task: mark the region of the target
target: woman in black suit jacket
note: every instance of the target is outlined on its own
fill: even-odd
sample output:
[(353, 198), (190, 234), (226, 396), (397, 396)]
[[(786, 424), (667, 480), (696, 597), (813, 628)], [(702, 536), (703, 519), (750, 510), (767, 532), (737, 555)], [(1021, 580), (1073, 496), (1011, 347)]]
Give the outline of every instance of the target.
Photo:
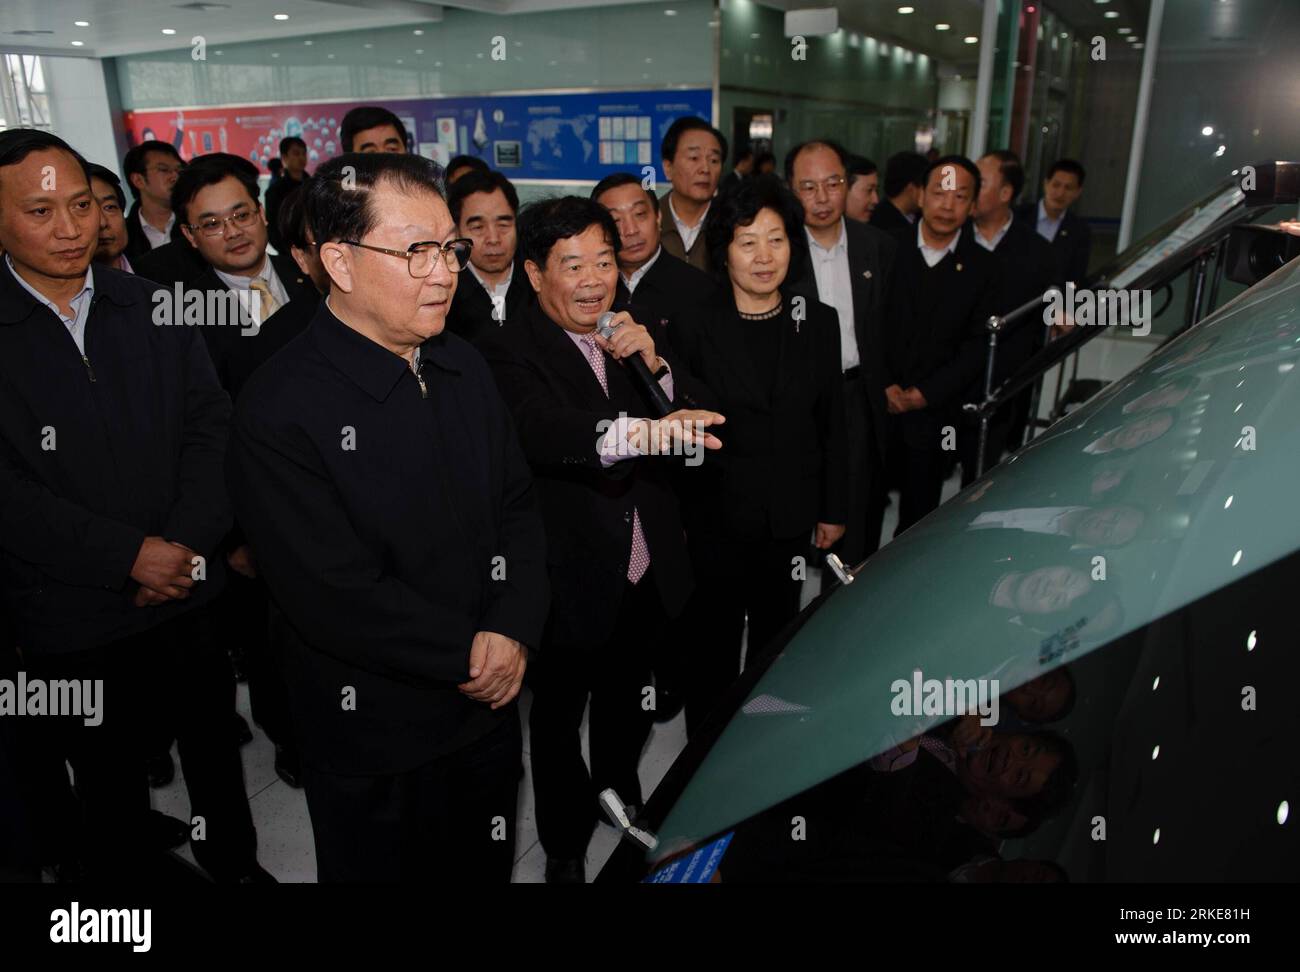
[(682, 315), (670, 327), (670, 340), (692, 375), (706, 384), (713, 397), (706, 405), (727, 415), (727, 423), (714, 429), (724, 447), (687, 472), (685, 521), (698, 583), (693, 609), (691, 675), (686, 693), (688, 728), (693, 728), (739, 672), (740, 649), (746, 614), (749, 621), (748, 657), (754, 658), (798, 612), (809, 537), (819, 549), (828, 549), (845, 531), (848, 480), (839, 331), (835, 309), (785, 286), (793, 250), (805, 246), (800, 204), (772, 177), (744, 182), (713, 201), (705, 226), (706, 242), (722, 287), (713, 300)]

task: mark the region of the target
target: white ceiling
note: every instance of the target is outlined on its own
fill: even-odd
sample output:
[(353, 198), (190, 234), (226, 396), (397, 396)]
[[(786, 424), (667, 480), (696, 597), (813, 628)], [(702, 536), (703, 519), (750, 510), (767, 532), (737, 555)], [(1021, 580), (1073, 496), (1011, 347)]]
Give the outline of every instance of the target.
[[(644, 2), (640, 0), (457, 0), (442, 4), (417, 0), (213, 0), (209, 4), (192, 0), (0, 0), (0, 51), (95, 57), (105, 57), (191, 47), (191, 38), (201, 36), (210, 44), (273, 39), (278, 35), (298, 36), (439, 22), (445, 6), (504, 14)], [(288, 20), (274, 20), (276, 13), (288, 15)], [(88, 27), (74, 26), (79, 19), (89, 23)], [(175, 30), (173, 35), (162, 34), (163, 29)]]

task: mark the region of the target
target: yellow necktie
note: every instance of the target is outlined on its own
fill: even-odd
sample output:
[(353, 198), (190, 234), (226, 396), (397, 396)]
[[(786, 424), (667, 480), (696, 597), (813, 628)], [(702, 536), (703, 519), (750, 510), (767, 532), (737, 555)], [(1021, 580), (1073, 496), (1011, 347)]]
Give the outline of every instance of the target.
[(262, 278), (255, 278), (250, 283), (250, 289), (260, 295), (260, 312), (259, 323), (264, 323), (281, 306), (270, 290), (268, 282)]

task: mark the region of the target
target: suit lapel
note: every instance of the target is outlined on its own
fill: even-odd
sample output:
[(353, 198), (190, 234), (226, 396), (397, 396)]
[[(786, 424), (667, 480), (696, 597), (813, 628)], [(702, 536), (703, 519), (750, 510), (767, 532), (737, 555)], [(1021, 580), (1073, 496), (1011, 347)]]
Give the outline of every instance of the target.
[[(528, 318), (535, 342), (544, 355), (546, 363), (563, 382), (581, 394), (585, 403), (601, 407), (609, 401), (587, 359), (584, 351), (577, 346), (562, 327), (549, 319), (539, 305), (535, 306)], [(606, 370), (608, 383), (610, 369), (617, 365), (606, 356)]]

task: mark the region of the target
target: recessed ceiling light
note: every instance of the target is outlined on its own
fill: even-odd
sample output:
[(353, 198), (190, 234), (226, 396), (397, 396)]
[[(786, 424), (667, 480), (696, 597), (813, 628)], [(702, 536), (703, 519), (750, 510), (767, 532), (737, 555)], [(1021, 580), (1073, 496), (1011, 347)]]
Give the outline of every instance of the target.
[(1121, 35), (1126, 35), (1132, 33), (1132, 29), (1128, 27), (1121, 27), (1117, 29), (1117, 33)]
[(421, 36), (425, 33), (423, 29), (414, 29), (412, 33), (416, 36)]
[(373, 43), (366, 43), (362, 45), (366, 49), (372, 49), (373, 47)]
[(910, 6), (900, 6), (897, 12), (902, 15), (908, 15), (914, 13), (914, 7)]
[(418, 55), (422, 55), (424, 53), (424, 49), (415, 49), (415, 53)]
[(1144, 48), (1144, 43), (1138, 42), (1133, 45), (1133, 49), (1140, 49)]
[(951, 29), (951, 25), (946, 23), (936, 23), (934, 28), (938, 31), (946, 31)]
[(160, 31), (165, 35), (173, 35), (176, 33), (175, 29), (168, 28), (164, 28)]
[(79, 47), (84, 46), (84, 42), (79, 40), (75, 40), (70, 42), (72, 46), (76, 46)]
[(964, 39), (964, 43), (969, 44), (976, 44), (979, 40), (977, 36), (965, 36)]
[(1201, 132), (1203, 136), (1209, 136), (1213, 135), (1214, 131), (1212, 126), (1207, 125), (1202, 128)]
[(1116, 11), (1106, 11), (1103, 15), (1105, 19), (1116, 19), (1121, 15)]
[(90, 22), (82, 20), (74, 21), (75, 26), (84, 28), (90, 26)]
[(278, 13), (273, 15), (273, 19), (280, 21), (287, 21), (289, 18), (289, 14)]

